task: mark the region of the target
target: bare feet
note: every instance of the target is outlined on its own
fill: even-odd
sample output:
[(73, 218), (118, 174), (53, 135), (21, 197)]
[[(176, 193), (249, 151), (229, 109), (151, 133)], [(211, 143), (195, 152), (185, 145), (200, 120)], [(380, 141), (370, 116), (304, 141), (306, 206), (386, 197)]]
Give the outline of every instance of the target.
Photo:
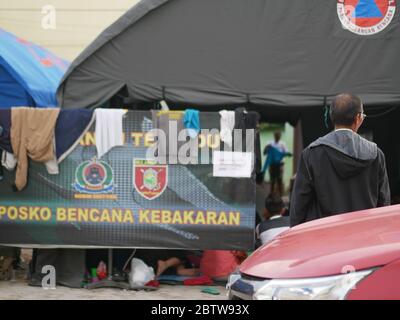
[(158, 259), (157, 271), (156, 276), (158, 277), (169, 267), (167, 261), (159, 260)]

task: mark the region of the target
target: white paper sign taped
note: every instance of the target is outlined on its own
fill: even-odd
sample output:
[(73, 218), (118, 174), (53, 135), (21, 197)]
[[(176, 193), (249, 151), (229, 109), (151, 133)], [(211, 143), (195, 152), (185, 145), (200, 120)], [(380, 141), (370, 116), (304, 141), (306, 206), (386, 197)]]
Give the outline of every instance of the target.
[(213, 151), (213, 177), (223, 177), (246, 178), (250, 178), (252, 173), (253, 165), (253, 154), (250, 152), (239, 152), (217, 151)]

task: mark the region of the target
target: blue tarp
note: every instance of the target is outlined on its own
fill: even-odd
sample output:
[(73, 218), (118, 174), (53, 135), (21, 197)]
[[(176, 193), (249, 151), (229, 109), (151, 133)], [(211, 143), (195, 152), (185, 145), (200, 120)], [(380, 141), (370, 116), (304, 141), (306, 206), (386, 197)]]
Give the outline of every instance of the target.
[(16, 106), (49, 107), (53, 107), (57, 106), (56, 95), (56, 90), (61, 79), (70, 63), (61, 59), (43, 48), (25, 40), (19, 38), (7, 32), (0, 28), (0, 108), (8, 108)]

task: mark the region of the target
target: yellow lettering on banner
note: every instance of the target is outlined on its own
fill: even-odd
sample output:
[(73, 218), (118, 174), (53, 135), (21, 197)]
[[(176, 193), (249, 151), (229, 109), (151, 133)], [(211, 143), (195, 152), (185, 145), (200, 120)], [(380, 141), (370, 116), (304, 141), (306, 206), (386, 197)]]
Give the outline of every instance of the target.
[(122, 221), (122, 211), (121, 209), (115, 210), (117, 209), (113, 209), (112, 212), (112, 220), (113, 222), (117, 222), (121, 223)]
[(195, 224), (204, 224), (206, 223), (203, 211), (200, 211), (197, 213), (196, 220)]
[(17, 219), (18, 215), (18, 210), (17, 208), (12, 206), (8, 208), (8, 217), (10, 220), (14, 220)]
[(133, 140), (133, 145), (136, 146), (140, 146), (141, 138), (142, 138), (144, 134), (139, 132), (133, 132), (132, 131), (131, 136)]
[(27, 207), (23, 206), (25, 207), (20, 207), (19, 210), (20, 214), (19, 215), (19, 219), (24, 221), (28, 219), (28, 214), (29, 210), (28, 207)]
[(194, 224), (193, 215), (194, 215), (194, 211), (186, 211), (185, 209), (184, 214), (184, 224)]
[(220, 144), (220, 138), (218, 136), (214, 135), (209, 135), (208, 138), (208, 144), (209, 148), (214, 149), (219, 148)]
[(89, 222), (89, 210), (87, 208), (83, 209), (84, 208), (78, 208), (78, 221), (80, 222), (84, 221), (82, 222)]
[(150, 224), (151, 222), (149, 218), (149, 210), (140, 210), (139, 213), (139, 222), (142, 223), (146, 223)]
[(232, 225), (240, 225), (240, 212), (230, 212), (229, 219), (229, 224)]
[(30, 207), (29, 210), (29, 220), (34, 221), (32, 220), (39, 221), (40, 221), (39, 210), (41, 209), (38, 207), (33, 207), (35, 208)]
[(67, 217), (66, 216), (66, 209), (64, 208), (57, 208), (56, 213), (56, 220), (59, 221), (66, 221)]
[(162, 210), (162, 217), (161, 215), (162, 223), (165, 224), (171, 224), (172, 220), (172, 214), (170, 210)]
[(106, 210), (103, 210), (100, 220), (102, 222), (108, 222), (110, 223), (111, 221), (108, 209), (104, 209)]
[(133, 225), (134, 221), (133, 213), (132, 211), (128, 209), (129, 210), (125, 210), (124, 216), (123, 223), (132, 223)]
[(99, 218), (100, 213), (98, 209), (93, 208), (93, 209), (90, 210), (89, 221), (92, 222), (99, 222), (100, 220), (100, 216)]
[(228, 224), (228, 220), (226, 214), (226, 212), (222, 211), (221, 211), (218, 218), (218, 224), (221, 225), (226, 225)]
[(178, 210), (177, 209), (174, 213), (172, 221), (172, 224), (183, 224), (181, 212)]
[(158, 224), (161, 223), (161, 211), (159, 210), (153, 210), (152, 215), (152, 219), (151, 223), (153, 224), (158, 223)]
[(207, 224), (208, 224), (212, 225), (210, 224), (216, 225), (217, 223), (217, 213), (213, 211), (209, 211), (207, 217)]
[(82, 140), (80, 142), (81, 146), (88, 146), (95, 145), (95, 137), (94, 132), (87, 132), (84, 136)]
[(7, 210), (5, 206), (0, 206), (0, 218), (1, 220), (2, 216), (6, 214)]
[(75, 208), (70, 208), (66, 209), (68, 210), (67, 220), (71, 222), (76, 222), (77, 220), (77, 209)]
[(45, 221), (49, 221), (50, 220), (52, 216), (52, 212), (50, 208), (46, 207), (45, 207), (40, 210), (40, 212), (41, 220)]
[(145, 147), (149, 147), (153, 145), (155, 141), (153, 136), (152, 133), (147, 133), (146, 135), (145, 133), (144, 140), (144, 145)]
[(206, 139), (204, 135), (205, 134), (199, 134), (198, 136), (199, 140), (198, 144), (199, 148), (204, 148), (206, 145)]
[[(229, 225), (236, 226), (240, 225), (241, 219), (241, 213), (233, 211), (228, 212), (222, 211), (221, 212), (201, 210), (176, 210), (172, 211), (167, 209), (140, 209), (138, 213), (139, 215), (139, 223), (146, 224), (205, 225)], [(56, 221), (65, 222), (90, 222), (113, 223), (135, 223), (134, 211), (128, 209), (115, 208), (111, 209), (107, 208), (102, 209), (92, 208), (55, 208)], [(50, 207), (35, 207), (23, 206), (19, 207), (13, 206), (8, 207), (4, 206), (0, 206), (0, 219), (6, 217), (10, 220), (51, 221), (53, 214)]]

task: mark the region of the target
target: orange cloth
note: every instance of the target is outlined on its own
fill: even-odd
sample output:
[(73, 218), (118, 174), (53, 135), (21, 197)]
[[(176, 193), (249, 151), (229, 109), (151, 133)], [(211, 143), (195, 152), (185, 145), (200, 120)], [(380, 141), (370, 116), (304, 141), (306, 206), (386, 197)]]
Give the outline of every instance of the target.
[(216, 250), (205, 250), (202, 257), (200, 265), (200, 270), (202, 274), (208, 276), (212, 278), (225, 277), (232, 273), (240, 264), (243, 258), (237, 258), (242, 256), (236, 251)]
[(44, 109), (21, 107), (16, 108), (12, 108), (11, 115), (11, 144), (13, 149), (14, 155), (18, 162), (17, 166), (15, 183), (18, 190), (22, 190), (27, 185), (28, 165), (28, 157), (37, 162), (47, 162), (54, 159), (54, 133), (56, 123), (60, 109), (56, 108), (52, 109)]

